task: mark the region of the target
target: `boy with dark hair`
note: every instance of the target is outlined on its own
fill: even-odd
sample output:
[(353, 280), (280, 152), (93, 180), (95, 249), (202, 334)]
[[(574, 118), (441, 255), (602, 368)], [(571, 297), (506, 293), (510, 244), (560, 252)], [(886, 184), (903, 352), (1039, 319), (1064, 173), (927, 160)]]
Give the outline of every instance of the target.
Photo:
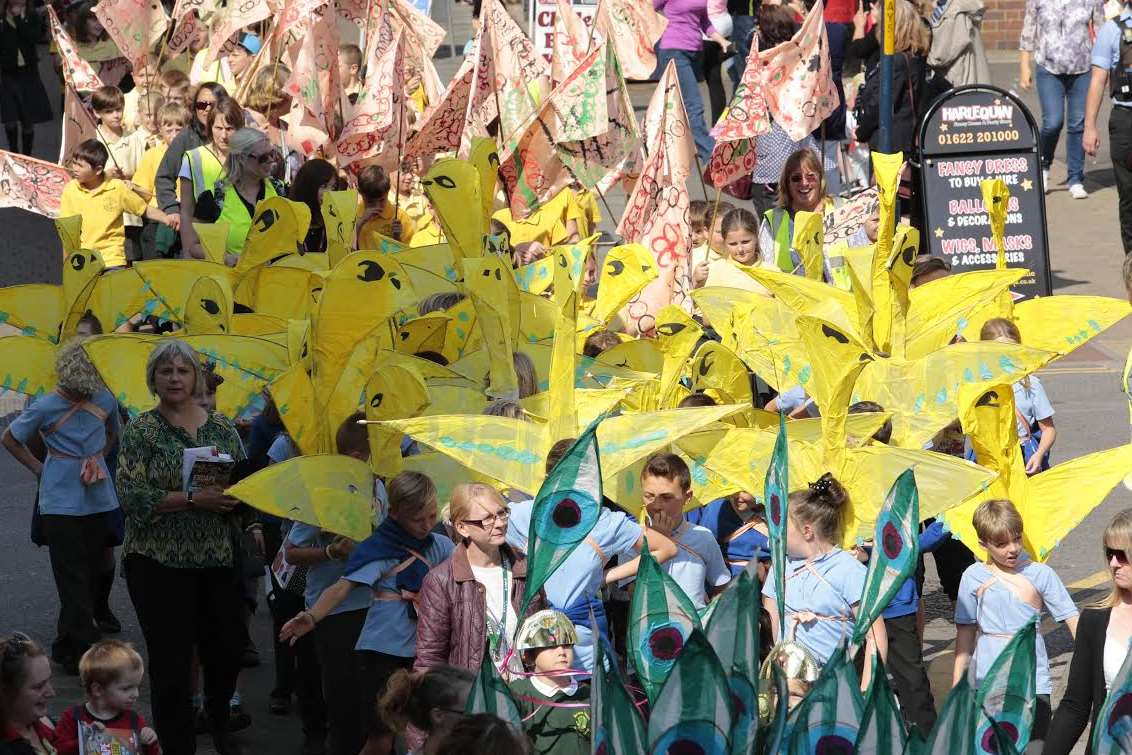
[(362, 86), (360, 79), (360, 73), (363, 60), (362, 50), (356, 44), (341, 44), (338, 49), (338, 66), (342, 95), (351, 105), (356, 102)]
[(380, 237), (389, 238), (407, 245), (415, 233), (415, 226), (407, 213), (399, 208), (395, 209), (389, 201), (391, 182), (384, 169), (379, 166), (371, 165), (363, 169), (358, 177), (358, 190), (363, 202), (363, 210), (357, 221), (357, 249), (380, 249)]
[(107, 269), (127, 266), (123, 213), (128, 212), (171, 226), (174, 222), (171, 216), (155, 207), (147, 206), (144, 200), (122, 181), (105, 176), (105, 168), (109, 153), (104, 145), (96, 139), (89, 139), (79, 144), (68, 162), (68, 167), (73, 179), (64, 188), (60, 202), (59, 217), (82, 216), (81, 241), (82, 248), (97, 251), (102, 255)]

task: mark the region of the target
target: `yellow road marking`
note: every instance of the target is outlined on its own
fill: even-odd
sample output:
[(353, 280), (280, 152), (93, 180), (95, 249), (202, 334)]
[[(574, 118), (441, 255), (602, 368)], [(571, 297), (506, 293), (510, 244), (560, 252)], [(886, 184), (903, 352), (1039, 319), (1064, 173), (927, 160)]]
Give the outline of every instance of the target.
[(1056, 367), (1039, 370), (1037, 374), (1067, 374), (1071, 373), (1078, 374), (1100, 374), (1121, 373), (1120, 369), (1113, 367)]
[(1067, 585), (1067, 588), (1071, 590), (1083, 590), (1095, 588), (1106, 582), (1110, 579), (1110, 573), (1108, 569), (1102, 569), (1102, 570)]

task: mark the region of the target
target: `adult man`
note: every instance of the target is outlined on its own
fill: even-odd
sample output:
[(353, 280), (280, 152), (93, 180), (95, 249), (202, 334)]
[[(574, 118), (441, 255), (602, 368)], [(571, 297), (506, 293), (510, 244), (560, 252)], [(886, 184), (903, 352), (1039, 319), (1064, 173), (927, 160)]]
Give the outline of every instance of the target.
[(1085, 152), (1095, 157), (1099, 146), (1097, 119), (1107, 84), (1113, 106), (1109, 118), (1110, 151), (1118, 193), (1118, 202), (1122, 244), (1126, 254), (1132, 251), (1132, 129), (1132, 9), (1126, 3), (1118, 17), (1106, 22), (1098, 32), (1091, 57), (1092, 72), (1087, 101), (1083, 141)]

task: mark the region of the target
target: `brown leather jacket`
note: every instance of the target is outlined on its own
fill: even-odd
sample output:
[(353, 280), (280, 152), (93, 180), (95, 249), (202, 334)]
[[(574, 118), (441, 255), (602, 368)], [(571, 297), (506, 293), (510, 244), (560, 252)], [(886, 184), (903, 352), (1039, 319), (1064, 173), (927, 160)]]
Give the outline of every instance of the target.
[[(483, 586), (476, 581), (468, 561), (466, 545), (458, 544), (449, 558), (429, 571), (423, 582), (418, 601), (417, 643), (414, 670), (419, 671), (446, 664), (478, 672), (486, 647), (486, 604)], [(500, 549), (511, 565), (511, 603), (517, 613), (520, 608), (526, 584), (527, 562), (524, 556), (505, 545)], [(528, 607), (527, 616), (546, 607), (544, 595), (541, 590)]]

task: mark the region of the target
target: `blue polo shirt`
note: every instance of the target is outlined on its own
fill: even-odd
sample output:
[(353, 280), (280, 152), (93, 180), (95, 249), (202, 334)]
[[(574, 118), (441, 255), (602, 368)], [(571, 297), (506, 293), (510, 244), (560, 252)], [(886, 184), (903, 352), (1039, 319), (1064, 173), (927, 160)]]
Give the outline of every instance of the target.
[[(1090, 61), (1092, 66), (1109, 71), (1110, 75), (1117, 67), (1119, 62), (1120, 42), (1123, 25), (1132, 19), (1132, 11), (1126, 6), (1122, 10), (1118, 18), (1107, 21), (1102, 25), (1096, 36)], [(1122, 103), (1114, 100), (1112, 105), (1122, 107), (1132, 107), (1132, 101)]]

